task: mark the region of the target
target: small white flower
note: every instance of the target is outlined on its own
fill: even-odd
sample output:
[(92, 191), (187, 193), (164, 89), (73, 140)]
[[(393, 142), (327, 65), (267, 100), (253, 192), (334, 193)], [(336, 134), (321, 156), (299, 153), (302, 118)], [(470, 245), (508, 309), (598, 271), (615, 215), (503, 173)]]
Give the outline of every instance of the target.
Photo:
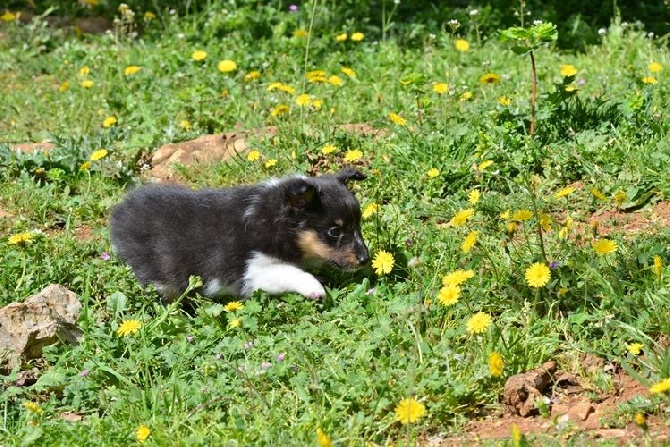
[(544, 22), (541, 20), (534, 20), (533, 23), (534, 26), (540, 25)]
[(603, 27), (598, 30), (598, 34), (602, 36), (602, 35), (606, 35), (608, 31), (607, 29)]
[(473, 9), (469, 11), (469, 15), (472, 17), (477, 16), (479, 13), (478, 9)]

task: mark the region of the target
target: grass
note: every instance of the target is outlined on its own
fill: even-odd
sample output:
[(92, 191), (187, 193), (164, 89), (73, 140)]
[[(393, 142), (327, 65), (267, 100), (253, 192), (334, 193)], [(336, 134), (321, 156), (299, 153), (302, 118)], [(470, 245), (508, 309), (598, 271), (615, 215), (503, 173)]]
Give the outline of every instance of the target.
[[(5, 386), (0, 395), (0, 435), (3, 445), (116, 445), (139, 442), (151, 445), (320, 445), (410, 445), (435, 433), (459, 434), (467, 421), (497, 411), (505, 378), (555, 358), (571, 366), (582, 353), (592, 353), (625, 366), (648, 387), (670, 376), (670, 290), (667, 285), (670, 233), (666, 227), (636, 235), (608, 222), (594, 229), (590, 218), (607, 211), (644, 209), (670, 196), (669, 82), (670, 54), (664, 39), (650, 39), (636, 27), (613, 21), (600, 44), (573, 54), (542, 44), (534, 48), (539, 90), (533, 137), (531, 131), (531, 63), (492, 36), (462, 35), (453, 27), (437, 35), (422, 35), (423, 46), (403, 46), (401, 34), (351, 41), (352, 30), (330, 29), (320, 8), (253, 17), (272, 37), (259, 39), (234, 11), (224, 15), (216, 1), (202, 13), (147, 21), (139, 38), (120, 25), (110, 35), (71, 35), (36, 22), (25, 26), (3, 21), (0, 60), (3, 102), (0, 106), (0, 207), (11, 216), (0, 219), (0, 304), (20, 300), (52, 283), (64, 284), (81, 296), (84, 339), (79, 346), (54, 345), (46, 349), (37, 384), (30, 387)], [(193, 315), (159, 303), (157, 292), (140, 288), (129, 269), (109, 254), (108, 214), (129, 188), (146, 180), (142, 160), (160, 145), (242, 127), (252, 129), (275, 124), (279, 132), (273, 140), (251, 139), (261, 158), (252, 162), (244, 154), (206, 169), (184, 167), (181, 174), (194, 188), (242, 183), (290, 173), (333, 170), (347, 163), (361, 167), (370, 177), (355, 188), (363, 207), (371, 211), (362, 228), (372, 253), (391, 253), (394, 268), (379, 275), (371, 268), (352, 276), (327, 271), (329, 294), (322, 306), (293, 294), (274, 299), (259, 292), (238, 311), (201, 298)], [(668, 394), (660, 393), (639, 400), (634, 410), (668, 419)], [(335, 130), (334, 125), (362, 121), (382, 130), (378, 137), (362, 137)], [(12, 151), (9, 143), (54, 140), (55, 150), (25, 154)], [(404, 425), (393, 410), (406, 397), (426, 412)], [(473, 273), (444, 299), (443, 277), (459, 268)], [(141, 328), (119, 337), (119, 326), (137, 320)], [(590, 381), (591, 391), (606, 390), (610, 383), (602, 377)], [(305, 73), (323, 69), (326, 81), (309, 82)], [(226, 74), (217, 69), (220, 60), (234, 60), (236, 68)], [(293, 87), (293, 93), (267, 88), (277, 81)], [(84, 415), (83, 423), (62, 420), (63, 413)], [(630, 343), (642, 343), (642, 356), (627, 352)], [(455, 50), (457, 37), (470, 42), (468, 51)], [(634, 418), (631, 409), (613, 423), (623, 425)], [(488, 364), (493, 352), (503, 357), (503, 367)], [(463, 223), (453, 217), (467, 208), (474, 211)], [(561, 65), (573, 65), (577, 74), (561, 75)], [(297, 105), (299, 94), (309, 94), (309, 104)], [(449, 85), (446, 93), (433, 91), (437, 83)], [(197, 50), (208, 53), (204, 60), (192, 60)], [(7, 384), (17, 377), (17, 369), (4, 377)], [(534, 262), (546, 268), (527, 274)], [(339, 43), (335, 37), (346, 31), (349, 39)], [(125, 74), (128, 66), (142, 67), (134, 74)], [(607, 241), (599, 254), (593, 242)], [(462, 247), (469, 235), (472, 248)]]

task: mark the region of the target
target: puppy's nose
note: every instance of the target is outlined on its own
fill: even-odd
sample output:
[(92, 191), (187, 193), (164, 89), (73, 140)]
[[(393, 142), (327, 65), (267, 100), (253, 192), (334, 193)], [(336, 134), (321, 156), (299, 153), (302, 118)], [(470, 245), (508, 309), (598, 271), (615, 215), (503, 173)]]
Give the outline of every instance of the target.
[(367, 264), (369, 261), (370, 260), (368, 252), (366, 248), (363, 252), (361, 252), (357, 255), (357, 259), (360, 264)]

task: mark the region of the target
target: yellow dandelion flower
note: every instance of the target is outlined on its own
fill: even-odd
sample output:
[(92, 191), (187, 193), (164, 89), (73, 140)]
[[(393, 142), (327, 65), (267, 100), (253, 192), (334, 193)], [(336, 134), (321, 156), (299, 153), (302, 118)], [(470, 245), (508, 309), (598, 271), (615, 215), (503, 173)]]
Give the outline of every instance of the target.
[(24, 408), (25, 408), (29, 411), (36, 414), (41, 414), (43, 411), (39, 404), (36, 403), (31, 401), (25, 401), (23, 404)]
[(143, 443), (148, 439), (151, 434), (151, 431), (146, 425), (142, 424), (137, 428), (135, 435), (138, 442)]
[(559, 199), (568, 195), (575, 191), (575, 188), (571, 186), (563, 188), (556, 193), (554, 194), (554, 198)]
[(389, 119), (395, 124), (399, 126), (405, 126), (407, 123), (406, 119), (405, 119), (399, 115), (394, 113), (389, 113)]
[(489, 356), (488, 361), (490, 375), (497, 378), (502, 376), (503, 371), (505, 362), (503, 358), (500, 354), (496, 352), (492, 352)]
[(653, 394), (658, 394), (666, 392), (670, 389), (670, 378), (666, 378), (653, 385), (649, 388), (649, 392)]
[(392, 271), (395, 261), (393, 255), (386, 251), (383, 250), (376, 253), (373, 259), (372, 264), (376, 274), (380, 276), (384, 274), (388, 274)]
[(477, 203), (480, 199), (481, 198), (481, 194), (479, 190), (477, 189), (473, 189), (468, 195), (468, 202), (473, 205)]
[(500, 105), (506, 107), (510, 105), (511, 103), (511, 98), (510, 98), (506, 96), (502, 96), (498, 98), (498, 101)]
[(565, 226), (559, 230), (558, 235), (559, 239), (566, 239), (569, 233), (569, 228)]
[(109, 116), (104, 119), (102, 126), (106, 128), (108, 128), (116, 124), (117, 122), (117, 118), (113, 116)]
[(501, 219), (506, 220), (510, 218), (510, 211), (508, 210), (501, 212), (499, 216)]
[(455, 47), (457, 51), (464, 52), (468, 51), (470, 48), (470, 44), (465, 40), (461, 39), (457, 39), (455, 42)]
[(59, 92), (64, 92), (68, 90), (70, 86), (70, 83), (66, 81), (66, 82), (61, 83), (58, 88)]
[(156, 15), (152, 12), (150, 11), (146, 11), (144, 14), (144, 20), (148, 22), (149, 22), (155, 19), (156, 17)]
[(237, 63), (234, 61), (226, 59), (227, 60), (222, 60), (219, 62), (217, 67), (220, 72), (225, 73), (229, 73), (234, 71), (237, 70)]
[(627, 195), (624, 191), (619, 191), (613, 195), (613, 199), (617, 205), (617, 206), (621, 206), (626, 200), (627, 199)]
[(10, 236), (7, 243), (10, 245), (17, 245), (24, 246), (28, 244), (32, 243), (33, 237), (33, 233), (28, 232), (24, 232)]
[(427, 177), (432, 178), (438, 177), (440, 174), (440, 173), (439, 169), (435, 168), (430, 168), (426, 173)]
[(495, 163), (491, 160), (485, 160), (478, 165), (477, 169), (480, 171), (483, 171)]
[(594, 252), (599, 255), (604, 255), (611, 254), (617, 252), (618, 246), (616, 242), (612, 240), (603, 238), (593, 242), (592, 245)]
[(321, 150), (322, 154), (327, 155), (337, 152), (338, 150), (337, 146), (336, 146), (332, 144), (327, 144), (323, 146)]
[(127, 76), (131, 76), (137, 74), (141, 69), (141, 67), (137, 66), (129, 66), (124, 69), (124, 75)]
[(297, 38), (303, 38), (307, 36), (308, 34), (306, 30), (302, 29), (298, 29), (293, 32), (293, 36)]
[(648, 65), (648, 69), (653, 73), (657, 73), (663, 70), (663, 66), (660, 63), (656, 62), (650, 62)]
[(519, 210), (513, 213), (512, 220), (519, 221), (523, 221), (531, 219), (534, 215), (532, 211), (523, 209), (525, 210)]
[(500, 77), (498, 74), (494, 73), (489, 73), (482, 75), (478, 81), (482, 84), (494, 84), (499, 82), (500, 81)]
[(455, 304), (458, 302), (461, 292), (460, 286), (454, 284), (450, 284), (442, 287), (439, 292), (437, 298), (444, 306), (450, 306)]
[(353, 69), (346, 67), (341, 67), (340, 70), (342, 73), (351, 78), (356, 78), (356, 73)]
[(606, 200), (606, 196), (601, 191), (594, 187), (591, 187), (589, 191), (595, 199), (603, 201)]
[(323, 100), (319, 99), (313, 99), (311, 105), (313, 108), (313, 109), (317, 110), (321, 109), (321, 108), (323, 104)]
[(539, 223), (541, 227), (544, 231), (548, 231), (551, 229), (552, 219), (550, 215), (545, 213), (540, 213), (539, 218)]
[(444, 286), (453, 285), (457, 285), (457, 286), (474, 277), (474, 272), (475, 271), (471, 270), (458, 269), (442, 277), (442, 283)]
[(465, 253), (466, 253), (470, 252), (472, 248), (473, 248), (477, 240), (477, 237), (479, 232), (477, 231), (472, 231), (465, 237), (464, 241), (461, 246), (461, 250)]
[(205, 59), (208, 55), (207, 51), (201, 50), (197, 50), (192, 53), (191, 58), (192, 60), (197, 61), (201, 61)]
[(492, 317), (488, 314), (480, 311), (473, 315), (466, 323), (466, 329), (468, 333), (473, 334), (483, 333), (487, 331), (489, 327), (492, 323)]
[(316, 83), (324, 83), (328, 82), (327, 75), (325, 71), (321, 70), (312, 70), (314, 71), (307, 72), (305, 76), (309, 82)]
[(295, 89), (289, 85), (279, 82), (276, 82), (272, 83), (268, 86), (267, 91), (271, 91), (278, 90), (286, 93), (293, 94), (295, 93)]
[(379, 204), (375, 203), (370, 203), (364, 207), (362, 214), (363, 219), (367, 219), (379, 211), (380, 207)]
[(661, 279), (663, 270), (663, 262), (661, 257), (657, 255), (653, 257), (653, 271), (655, 275), (658, 279)]
[(641, 82), (644, 84), (657, 84), (658, 81), (652, 76), (645, 76), (641, 78)]
[(328, 81), (330, 84), (338, 86), (343, 84), (342, 78), (336, 75), (331, 75), (328, 79)]
[(516, 231), (517, 227), (517, 223), (513, 221), (507, 224), (507, 228), (506, 229), (507, 233), (512, 234)]
[(88, 89), (92, 88), (94, 86), (94, 82), (91, 80), (87, 80), (89, 79), (82, 81), (80, 84), (82, 88)]
[(421, 419), (426, 414), (425, 406), (412, 397), (401, 400), (394, 409), (397, 421), (403, 424), (414, 423)]
[(184, 130), (189, 131), (190, 131), (192, 127), (192, 123), (190, 121), (186, 120), (182, 120), (179, 122), (179, 126), (183, 128)]
[(445, 83), (435, 83), (437, 84), (433, 84), (432, 88), (434, 92), (440, 94), (444, 94), (449, 92), (449, 85)]
[(261, 74), (259, 71), (252, 71), (244, 75), (244, 82), (250, 82), (256, 80), (260, 78)]
[(539, 262), (534, 263), (526, 269), (525, 274), (526, 283), (531, 287), (537, 288), (545, 286), (548, 284), (551, 278), (551, 271), (549, 267), (543, 263)]
[(285, 104), (279, 104), (279, 105), (272, 109), (271, 113), (270, 111), (272, 117), (277, 117), (288, 113), (290, 110), (289, 106)]
[(332, 443), (331, 439), (321, 428), (317, 428), (316, 433), (317, 443), (318, 443), (320, 447), (331, 447)]
[(560, 65), (560, 72), (561, 76), (567, 77), (574, 76), (577, 74), (577, 69), (575, 66), (568, 64), (563, 64), (565, 65)]
[(104, 158), (108, 155), (108, 151), (105, 149), (100, 149), (95, 151), (90, 155), (89, 160), (92, 161), (96, 161), (100, 160)]
[(274, 166), (278, 163), (278, 160), (276, 159), (269, 159), (264, 163), (264, 167), (267, 169), (268, 169)]
[(224, 311), (229, 312), (233, 312), (244, 309), (244, 304), (238, 301), (234, 301), (227, 303), (224, 307)]
[(463, 225), (470, 219), (474, 216), (474, 209), (469, 208), (462, 210), (458, 211), (450, 221), (449, 225), (457, 227)]
[(634, 421), (637, 426), (644, 429), (647, 427), (647, 423), (646, 418), (644, 414), (640, 412), (637, 412), (634, 417)]
[(138, 331), (142, 326), (141, 321), (132, 319), (123, 321), (117, 330), (117, 336), (122, 337), (131, 335)]
[(338, 42), (342, 42), (346, 41), (348, 37), (347, 33), (341, 33), (336, 36), (336, 41)]
[(311, 98), (309, 94), (300, 94), (295, 98), (295, 102), (298, 106), (302, 106), (301, 107), (310, 105), (311, 101)]
[(459, 101), (464, 102), (468, 101), (469, 100), (473, 97), (473, 93), (471, 92), (467, 91), (463, 93), (462, 93), (459, 98)]
[(228, 326), (233, 329), (238, 328), (242, 326), (242, 320), (239, 318), (235, 318), (230, 321)]
[(80, 171), (85, 171), (91, 168), (91, 163), (90, 161), (86, 161), (82, 163), (79, 168)]
[(359, 160), (363, 157), (363, 153), (361, 150), (355, 149), (357, 150), (347, 150), (344, 157), (344, 160), (348, 162), (354, 162)]
[(251, 150), (247, 155), (247, 160), (250, 161), (254, 162), (260, 160), (262, 157), (262, 155), (260, 151), (256, 150)]
[(351, 35), (350, 39), (355, 42), (359, 42), (363, 40), (364, 38), (364, 34), (360, 32), (356, 32)]
[(640, 343), (631, 343), (626, 345), (626, 348), (627, 352), (633, 355), (640, 355), (641, 352), (644, 345)]
[(0, 20), (1, 20), (4, 22), (11, 22), (15, 20), (17, 16), (17, 14), (15, 14), (7, 10), (5, 10), (5, 12), (0, 16)]
[(89, 75), (90, 73), (90, 69), (88, 66), (84, 66), (80, 68), (78, 72), (80, 77), (85, 77)]

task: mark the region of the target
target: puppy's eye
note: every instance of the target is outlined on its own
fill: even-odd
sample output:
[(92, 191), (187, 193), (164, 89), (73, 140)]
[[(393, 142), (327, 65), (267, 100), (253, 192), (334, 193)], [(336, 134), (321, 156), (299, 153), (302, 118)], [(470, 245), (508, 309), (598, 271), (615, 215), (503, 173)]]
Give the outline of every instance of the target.
[(338, 238), (340, 237), (342, 233), (342, 229), (340, 227), (334, 226), (334, 227), (329, 228), (327, 233), (329, 237)]

